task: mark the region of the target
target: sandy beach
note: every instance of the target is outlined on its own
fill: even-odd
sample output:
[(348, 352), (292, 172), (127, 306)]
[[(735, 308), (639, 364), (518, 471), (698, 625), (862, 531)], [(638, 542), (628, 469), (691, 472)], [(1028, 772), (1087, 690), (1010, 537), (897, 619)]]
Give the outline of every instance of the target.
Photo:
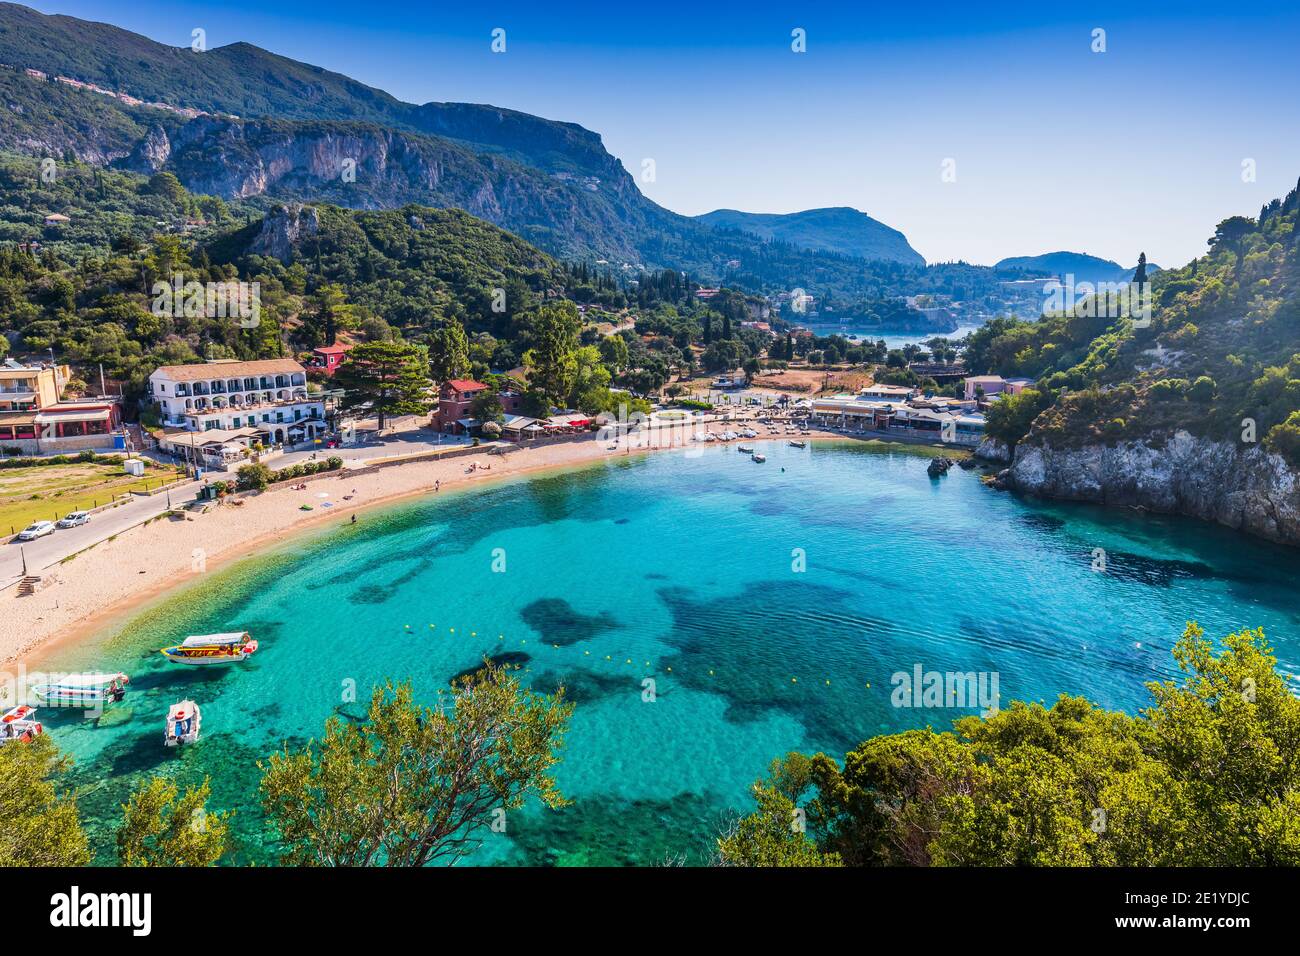
[[(227, 503), (186, 519), (162, 518), (127, 530), (44, 572), (55, 580), (32, 595), (19, 597), (13, 587), (0, 594), (0, 660), (29, 663), (34, 656), (109, 628), (140, 612), (146, 605), (224, 565), (285, 543), (287, 536), (365, 517), (365, 510), (402, 499), (547, 469), (559, 469), (654, 451), (702, 449), (701, 445), (682, 444), (681, 439), (652, 441), (649, 447), (621, 444), (613, 451), (609, 440), (593, 439), (520, 448), (504, 455), (477, 454), (440, 460), (413, 460), (358, 474), (347, 470), (307, 482), (304, 490), (281, 487), (242, 497), (242, 505)], [(814, 431), (798, 437), (843, 440), (843, 436)], [(761, 435), (750, 442), (789, 440), (783, 436)], [(195, 571), (195, 548), (202, 548), (202, 570)]]

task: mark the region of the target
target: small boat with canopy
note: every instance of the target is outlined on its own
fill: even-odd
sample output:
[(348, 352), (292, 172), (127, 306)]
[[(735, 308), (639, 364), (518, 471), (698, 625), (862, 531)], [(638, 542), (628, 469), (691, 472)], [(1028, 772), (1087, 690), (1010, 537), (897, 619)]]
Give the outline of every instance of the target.
[(209, 666), (241, 662), (257, 650), (258, 642), (252, 639), (248, 632), (229, 632), (216, 634), (188, 636), (181, 644), (162, 649), (161, 653), (171, 662), (194, 666)]
[(124, 699), (129, 678), (124, 672), (112, 673), (93, 673), (64, 675), (59, 679), (32, 687), (32, 693), (39, 701), (50, 706), (95, 709)]
[(197, 704), (189, 700), (185, 700), (170, 706), (166, 720), (165, 747), (177, 747), (197, 742), (200, 734), (201, 713)]
[(35, 719), (36, 710), (27, 704), (9, 709), (0, 719), (0, 745), (18, 742), (27, 742), (42, 734), (43, 728), (40, 722)]

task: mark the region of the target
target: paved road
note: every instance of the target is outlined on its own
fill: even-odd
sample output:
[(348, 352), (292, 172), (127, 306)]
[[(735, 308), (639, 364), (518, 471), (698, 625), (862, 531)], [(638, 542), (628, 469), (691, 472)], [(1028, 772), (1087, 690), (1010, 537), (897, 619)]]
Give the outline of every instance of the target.
[(0, 588), (22, 577), (24, 556), (28, 573), (35, 573), (73, 554), (167, 510), (168, 504), (179, 505), (194, 498), (199, 483), (189, 482), (153, 496), (134, 495), (123, 505), (93, 514), (89, 523), (75, 528), (57, 530), (52, 534), (30, 542), (11, 541), (0, 545)]
[[(27, 573), (37, 573), (88, 547), (168, 510), (169, 504), (178, 507), (195, 499), (200, 484), (192, 481), (175, 487), (169, 492), (151, 496), (134, 496), (125, 504), (92, 515), (88, 524), (75, 528), (57, 530), (52, 534), (31, 542), (12, 542), (0, 544), (0, 589), (11, 585), (22, 577), (25, 557)], [(427, 430), (406, 427), (404, 431), (386, 432), (382, 439), (363, 435), (363, 440), (340, 449), (311, 448), (287, 453), (266, 461), (271, 468), (281, 468), (310, 459), (314, 452), (320, 460), (334, 454), (343, 458), (346, 465), (360, 465), (373, 458), (407, 454), (467, 444), (467, 439), (436, 435)], [(207, 472), (203, 477), (208, 480), (234, 479), (234, 470), (226, 473)], [(399, 421), (398, 428), (410, 425)]]

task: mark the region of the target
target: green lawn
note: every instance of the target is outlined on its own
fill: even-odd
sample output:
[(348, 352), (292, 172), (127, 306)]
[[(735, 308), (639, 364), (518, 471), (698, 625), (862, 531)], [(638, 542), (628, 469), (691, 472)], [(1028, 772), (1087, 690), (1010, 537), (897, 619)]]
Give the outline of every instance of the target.
[(121, 466), (92, 463), (73, 463), (65, 465), (34, 466), (0, 470), (0, 534), (7, 535), (39, 520), (54, 520), (72, 511), (85, 510), (111, 501), (115, 496), (156, 487), (181, 475), (178, 469), (150, 464), (142, 479), (127, 475)]

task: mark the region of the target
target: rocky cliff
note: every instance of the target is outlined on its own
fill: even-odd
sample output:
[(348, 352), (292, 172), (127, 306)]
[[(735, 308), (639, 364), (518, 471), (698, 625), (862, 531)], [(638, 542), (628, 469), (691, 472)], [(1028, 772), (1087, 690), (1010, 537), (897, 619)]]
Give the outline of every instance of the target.
[(1004, 484), (1017, 490), (1057, 498), (1141, 507), (1153, 511), (1194, 516), (1286, 544), (1300, 544), (1300, 477), (1281, 457), (1255, 445), (1244, 446), (1196, 437), (1181, 430), (1163, 443), (1132, 441), (1109, 446), (1091, 445), (1060, 450), (1045, 444), (1022, 444), (1017, 447)]

